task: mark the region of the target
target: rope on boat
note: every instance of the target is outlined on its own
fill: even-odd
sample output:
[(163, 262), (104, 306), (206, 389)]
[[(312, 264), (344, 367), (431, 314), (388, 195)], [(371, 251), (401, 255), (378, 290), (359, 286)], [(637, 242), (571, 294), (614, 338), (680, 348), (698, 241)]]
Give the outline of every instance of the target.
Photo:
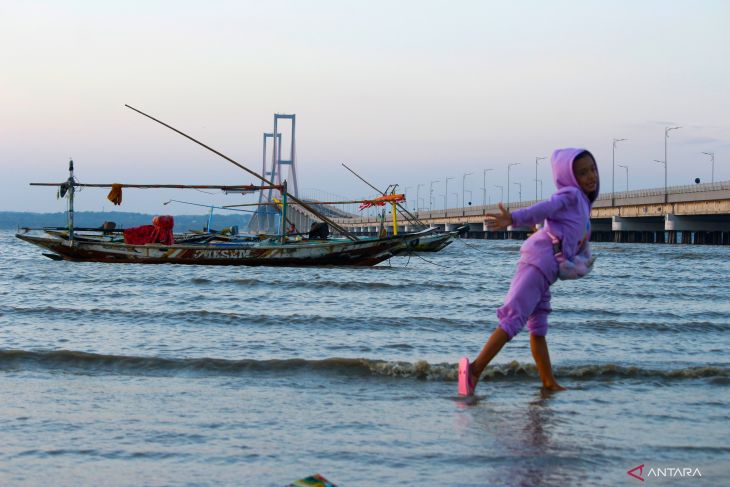
[(428, 263), (438, 267), (441, 267), (447, 269), (450, 267), (444, 265), (433, 262), (425, 258), (420, 255), (416, 254), (416, 258), (417, 257), (423, 260)]
[(465, 240), (466, 239), (458, 238), (459, 241), (463, 241), (461, 242), (470, 249), (479, 251), (481, 250), (479, 247), (469, 244), (463, 240)]
[(411, 249), (408, 249), (407, 256), (408, 254), (408, 260), (405, 266), (403, 267), (407, 267), (410, 261), (411, 256), (413, 255), (419, 258), (428, 263), (438, 267), (446, 268), (448, 269), (449, 267), (444, 265), (433, 262), (423, 257), (417, 253), (414, 254), (415, 251)]

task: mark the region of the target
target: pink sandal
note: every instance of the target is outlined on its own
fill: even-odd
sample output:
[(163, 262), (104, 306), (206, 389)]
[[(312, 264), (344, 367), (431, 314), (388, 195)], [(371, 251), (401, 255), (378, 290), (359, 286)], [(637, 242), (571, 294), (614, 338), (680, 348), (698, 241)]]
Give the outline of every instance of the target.
[(472, 396), (474, 393), (474, 385), (471, 378), (470, 372), (470, 368), (469, 359), (466, 357), (462, 357), (459, 362), (458, 367), (458, 394), (462, 396)]

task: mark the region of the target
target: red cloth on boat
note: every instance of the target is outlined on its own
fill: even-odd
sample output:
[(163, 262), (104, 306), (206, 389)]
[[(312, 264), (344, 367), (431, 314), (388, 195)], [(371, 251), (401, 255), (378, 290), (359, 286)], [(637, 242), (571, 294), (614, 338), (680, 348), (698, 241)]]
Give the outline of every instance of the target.
[(173, 230), (174, 224), (174, 220), (173, 216), (167, 215), (155, 216), (151, 225), (145, 225), (131, 228), (124, 230), (124, 240), (126, 244), (137, 245), (143, 245), (149, 243), (160, 243), (164, 245), (170, 245), (174, 244)]
[(129, 228), (124, 230), (124, 240), (125, 244), (138, 245), (143, 245), (152, 242), (151, 237), (155, 227), (152, 225), (145, 225), (136, 227)]
[(173, 234), (174, 220), (173, 216), (169, 215), (163, 215), (153, 217), (153, 225), (155, 229), (152, 236), (154, 242), (158, 242), (166, 245), (170, 245), (174, 244), (174, 238)]

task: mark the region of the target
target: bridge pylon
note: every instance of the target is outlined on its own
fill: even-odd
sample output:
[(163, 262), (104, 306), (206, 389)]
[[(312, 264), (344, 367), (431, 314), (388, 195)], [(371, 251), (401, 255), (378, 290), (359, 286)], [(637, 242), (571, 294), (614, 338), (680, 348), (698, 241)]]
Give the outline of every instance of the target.
[[(263, 133), (262, 175), (277, 185), (286, 179), (290, 193), (298, 197), (298, 187), (296, 165), (296, 138), (295, 134), (296, 114), (274, 114), (274, 122), (273, 133)], [(249, 222), (248, 230), (252, 233), (263, 233), (272, 234), (276, 233), (280, 227), (278, 221), (280, 214), (277, 206), (273, 204), (275, 199), (280, 200), (282, 195), (276, 190), (270, 189), (259, 193), (259, 206)], [(282, 134), (279, 130), (279, 120), (291, 120), (288, 159), (282, 159)], [(267, 145), (268, 139), (272, 139), (270, 164), (267, 164)], [(283, 166), (289, 166), (287, 177), (282, 179)]]

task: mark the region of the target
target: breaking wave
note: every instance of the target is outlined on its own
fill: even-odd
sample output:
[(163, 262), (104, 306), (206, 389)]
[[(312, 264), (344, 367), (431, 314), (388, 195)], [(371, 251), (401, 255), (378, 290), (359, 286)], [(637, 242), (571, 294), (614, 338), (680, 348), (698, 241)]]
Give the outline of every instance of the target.
[[(112, 374), (152, 376), (170, 376), (190, 374), (203, 376), (216, 375), (227, 375), (231, 376), (255, 373), (283, 374), (304, 373), (362, 376), (376, 376), (438, 381), (455, 381), (457, 377), (457, 363), (430, 364), (425, 361), (405, 362), (360, 358), (330, 358), (318, 360), (296, 359), (282, 359), (260, 360), (249, 359), (233, 360), (210, 358), (174, 358), (96, 354), (86, 352), (66, 350), (42, 351), (0, 350), (0, 371), (35, 369), (57, 370), (85, 374)], [(563, 365), (555, 368), (556, 374), (561, 377), (580, 381), (622, 379), (680, 380), (705, 378), (720, 379), (719, 383), (724, 383), (730, 376), (730, 368), (717, 366), (701, 366), (667, 370), (661, 370), (609, 364)], [(490, 381), (517, 380), (537, 377), (535, 365), (514, 362), (490, 366), (484, 374)]]

